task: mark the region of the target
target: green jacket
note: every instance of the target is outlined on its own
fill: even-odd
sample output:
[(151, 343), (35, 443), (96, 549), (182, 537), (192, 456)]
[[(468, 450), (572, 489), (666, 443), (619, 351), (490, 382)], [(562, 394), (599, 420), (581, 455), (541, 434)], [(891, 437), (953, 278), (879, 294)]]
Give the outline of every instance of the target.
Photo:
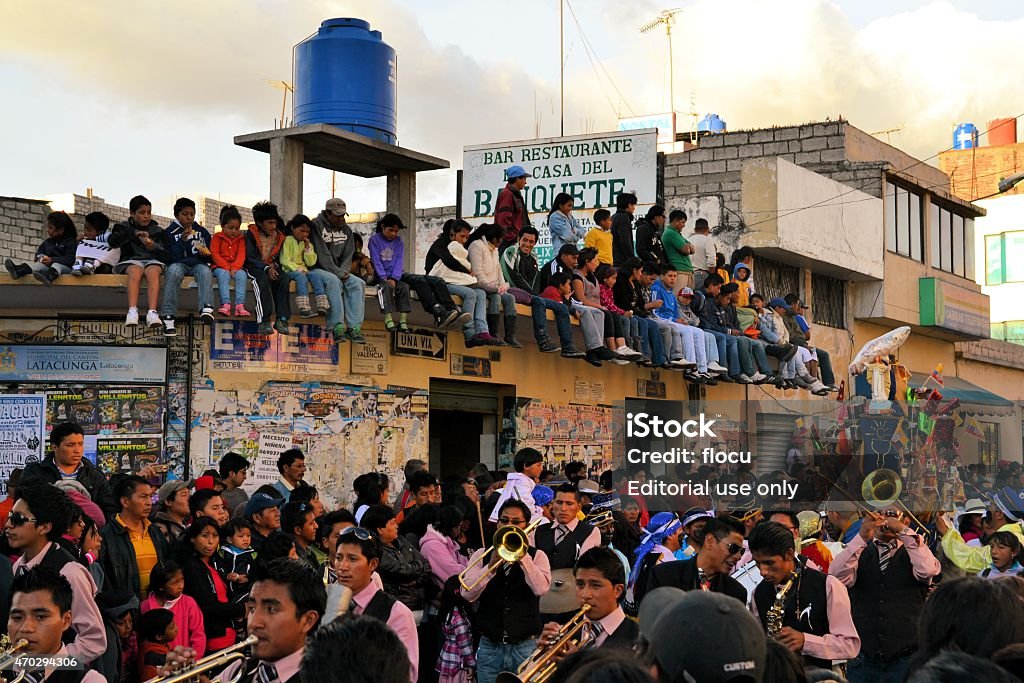
[(280, 261), (283, 271), (290, 272), (301, 270), (305, 271), (316, 265), (317, 261), (317, 255), (312, 243), (312, 241), (304, 243), (298, 241), (293, 237), (289, 235), (285, 240), (280, 255)]
[(660, 236), (666, 257), (669, 263), (680, 272), (692, 272), (693, 268), (691, 260), (688, 254), (683, 253), (684, 247), (690, 243), (681, 233), (668, 225)]
[[(968, 546), (956, 529), (950, 528), (940, 541), (944, 555), (954, 564), (970, 574), (976, 574), (992, 565), (991, 549), (987, 546), (977, 547)], [(1009, 523), (1001, 527), (998, 531), (1007, 531), (1013, 533), (1024, 542), (1024, 533), (1019, 523)]]

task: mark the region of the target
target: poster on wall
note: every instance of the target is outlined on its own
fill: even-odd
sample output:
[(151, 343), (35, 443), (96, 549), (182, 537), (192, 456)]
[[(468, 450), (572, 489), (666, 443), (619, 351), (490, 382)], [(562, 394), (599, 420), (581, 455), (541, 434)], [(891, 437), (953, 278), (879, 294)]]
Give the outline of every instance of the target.
[(338, 348), (329, 332), (321, 326), (309, 324), (291, 324), (289, 335), (275, 334), (269, 337), (257, 333), (258, 324), (247, 321), (221, 320), (214, 323), (211, 330), (210, 351), (210, 369), (219, 371), (260, 372), (306, 375), (327, 375), (336, 373), (338, 364)]
[(526, 399), (516, 408), (515, 423), (516, 435), (515, 450), (527, 447), (535, 448), (544, 455), (546, 468), (558, 472), (570, 461), (580, 461), (587, 464), (589, 474), (595, 477), (609, 467), (614, 436), (613, 425), (615, 408), (599, 406), (550, 404)]
[(68, 421), (74, 422), (81, 426), (85, 435), (94, 435), (98, 433), (96, 394), (96, 389), (91, 387), (77, 387), (69, 389), (50, 389), (45, 392), (47, 396), (47, 433), (51, 430), (53, 425)]
[[(268, 382), (253, 394), (248, 404), (258, 407), (257, 411), (250, 410), (234, 397), (236, 391), (210, 389), (201, 401), (194, 401), (191, 429), (191, 472), (214, 467), (224, 453), (234, 450), (252, 463), (244, 488), (251, 492), (262, 485), (274, 483), (279, 477), (276, 464), (281, 451), (298, 446), (306, 455), (306, 480), (315, 485), (326, 505), (353, 503), (352, 481), (360, 474), (373, 471), (385, 473), (394, 482), (402, 481), (402, 469), (406, 461), (415, 458), (428, 460), (427, 419), (429, 400), (425, 391), (408, 388), (365, 387), (321, 382), (294, 383)], [(233, 397), (223, 400), (218, 398), (222, 393)], [(392, 486), (393, 495), (401, 487)]]
[(22, 466), (27, 462), (34, 462), (43, 459), (45, 440), (46, 394), (19, 394), (17, 395), (0, 395), (0, 490), (6, 496), (6, 482), (12, 470)]
[(462, 209), (466, 220), (473, 225), (493, 221), (497, 196), (506, 183), (505, 170), (512, 165), (519, 165), (532, 175), (522, 193), (532, 222), (541, 234), (534, 252), (541, 264), (553, 258), (547, 220), (554, 196), (563, 192), (575, 198), (573, 214), (585, 229), (591, 227), (593, 212), (599, 208), (615, 207), (616, 196), (623, 191), (634, 192), (639, 199), (635, 216), (641, 216), (656, 202), (657, 184), (657, 130), (652, 128), (556, 138), (496, 143), (464, 147), (463, 159)]
[(136, 473), (145, 466), (160, 464), (162, 449), (162, 436), (147, 436), (98, 437), (96, 444), (96, 464), (107, 476), (118, 473), (125, 474)]
[(100, 434), (163, 434), (163, 387), (140, 387), (134, 388), (118, 387), (100, 388), (96, 393), (96, 402)]

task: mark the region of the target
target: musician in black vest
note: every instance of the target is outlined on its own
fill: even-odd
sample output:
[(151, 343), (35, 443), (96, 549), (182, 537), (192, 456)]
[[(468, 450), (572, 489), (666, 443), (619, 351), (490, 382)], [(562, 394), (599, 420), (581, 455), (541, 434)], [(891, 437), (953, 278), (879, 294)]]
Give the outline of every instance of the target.
[(860, 639), (852, 621), (849, 596), (845, 586), (836, 578), (804, 566), (796, 559), (794, 534), (778, 522), (762, 522), (753, 529), (748, 538), (748, 546), (764, 580), (755, 588), (752, 607), (767, 631), (769, 623), (769, 613), (776, 605), (778, 589), (792, 580), (782, 602), (781, 629), (775, 636), (778, 641), (797, 654), (802, 655), (808, 665), (831, 670), (834, 660), (850, 660), (860, 652)]
[(581, 607), (575, 599), (573, 569), (579, 557), (588, 550), (601, 545), (601, 534), (597, 528), (580, 520), (581, 500), (579, 491), (571, 484), (562, 484), (556, 488), (553, 504), (554, 521), (549, 525), (543, 525), (536, 532), (536, 547), (547, 555), (551, 565), (552, 579), (551, 589), (541, 600), (542, 619), (546, 622), (551, 621), (565, 624)]
[[(67, 580), (51, 567), (38, 566), (15, 577), (12, 585), (11, 608), (6, 631), (13, 642), (24, 639), (29, 642), (21, 654), (57, 657), (65, 657), (70, 654), (62, 639), (72, 622), (72, 588)], [(106, 683), (106, 679), (96, 671), (82, 669), (74, 670), (58, 670), (51, 668), (29, 670), (23, 680), (28, 683)]]
[(351, 527), (342, 531), (338, 538), (335, 563), (339, 583), (353, 590), (353, 600), (350, 610), (353, 614), (372, 616), (387, 624), (405, 644), (410, 663), (411, 680), (416, 682), (419, 657), (418, 637), (415, 619), (411, 610), (392, 595), (381, 590), (373, 580), (373, 574), (379, 566), (381, 551), (378, 539), (374, 532), (361, 527)]
[(20, 499), (12, 507), (5, 526), (5, 533), (11, 548), (22, 553), (13, 566), (15, 576), (40, 566), (46, 567), (60, 574), (72, 587), (72, 623), (67, 635), (68, 652), (79, 657), (85, 664), (105, 653), (107, 642), (102, 616), (95, 602), (97, 587), (88, 569), (57, 543), (66, 532), (71, 518), (72, 504), (65, 492), (53, 486), (41, 484), (20, 487)]
[[(519, 665), (535, 650), (535, 640), (543, 628), (538, 599), (549, 590), (551, 583), (550, 562), (544, 552), (531, 546), (519, 562), (502, 566), (485, 578), (481, 579), (487, 566), (495, 558), (491, 548), (479, 550), (470, 559), (470, 564), (477, 563), (465, 571), (464, 578), (466, 585), (476, 585), (462, 593), (466, 601), (478, 603), (476, 623), (481, 635), (477, 656), (477, 683), (494, 683), (498, 674), (506, 671), (515, 672)], [(498, 515), (499, 528), (511, 526), (524, 530), (530, 520), (531, 510), (520, 500), (506, 500), (500, 508)]]
[(832, 562), (828, 573), (842, 582), (849, 590), (854, 623), (862, 642), (860, 655), (848, 664), (848, 679), (853, 683), (899, 683), (903, 680), (911, 658), (918, 645), (918, 624), (931, 580), (941, 573), (941, 565), (918, 534), (907, 525), (907, 519), (897, 506), (892, 505), (864, 517), (858, 534)]
[[(582, 554), (575, 567), (575, 589), (581, 605), (589, 605), (590, 609), (586, 615), (583, 633), (593, 639), (593, 647), (609, 647), (632, 648), (639, 636), (639, 629), (636, 622), (627, 618), (621, 606), (625, 593), (625, 571), (617, 555), (611, 549), (601, 547), (591, 549)], [(545, 626), (540, 639), (542, 644), (556, 635), (561, 625), (556, 622), (548, 622)]]
[(734, 598), (745, 604), (747, 599), (747, 589), (730, 575), (743, 552), (744, 526), (730, 516), (710, 519), (703, 527), (692, 534), (694, 542), (699, 543), (697, 555), (686, 560), (662, 563), (653, 568), (647, 586), (647, 593), (660, 586), (673, 586), (685, 591), (700, 590), (721, 593)]
[[(251, 649), (247, 658), (231, 664), (213, 679), (213, 683), (229, 683), (243, 668), (239, 683), (300, 683), (299, 672), (308, 635), (316, 630), (326, 609), (326, 593), (323, 582), (301, 561), (282, 558), (265, 563), (256, 563), (249, 576), (252, 585), (247, 602), (248, 617), (247, 626), (249, 636), (256, 636), (258, 641)], [(160, 675), (165, 675), (191, 665), (195, 657), (193, 650), (179, 646), (167, 656), (167, 665)]]

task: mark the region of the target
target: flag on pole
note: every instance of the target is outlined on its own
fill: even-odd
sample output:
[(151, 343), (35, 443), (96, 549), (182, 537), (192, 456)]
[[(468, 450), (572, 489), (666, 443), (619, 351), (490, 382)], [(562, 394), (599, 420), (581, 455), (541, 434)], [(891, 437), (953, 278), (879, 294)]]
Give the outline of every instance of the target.
[(892, 442), (899, 443), (904, 451), (910, 442), (911, 441), (904, 428), (904, 420), (900, 419), (894, 432)]
[(930, 436), (934, 427), (934, 422), (926, 413), (922, 412), (918, 414), (918, 427), (921, 432)]
[(933, 381), (939, 386), (944, 387), (943, 370), (943, 364), (940, 362), (932, 372), (928, 378), (926, 379), (925, 384), (929, 381)]
[(795, 420), (795, 425), (798, 435), (802, 436), (808, 432), (805, 421), (803, 417), (800, 417)]
[(953, 416), (954, 422), (956, 428), (960, 428), (964, 423), (964, 418), (960, 412), (955, 412)]
[(974, 416), (970, 416), (966, 422), (965, 433), (979, 440), (984, 440), (985, 437), (980, 424)]

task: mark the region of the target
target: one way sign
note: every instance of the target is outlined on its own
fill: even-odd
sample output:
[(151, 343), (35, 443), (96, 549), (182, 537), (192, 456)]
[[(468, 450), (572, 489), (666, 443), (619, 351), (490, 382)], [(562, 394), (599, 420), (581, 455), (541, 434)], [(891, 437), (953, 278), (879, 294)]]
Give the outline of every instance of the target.
[(408, 332), (396, 331), (392, 336), (392, 352), (397, 355), (423, 357), (441, 361), (447, 360), (447, 334), (429, 329), (413, 328)]

